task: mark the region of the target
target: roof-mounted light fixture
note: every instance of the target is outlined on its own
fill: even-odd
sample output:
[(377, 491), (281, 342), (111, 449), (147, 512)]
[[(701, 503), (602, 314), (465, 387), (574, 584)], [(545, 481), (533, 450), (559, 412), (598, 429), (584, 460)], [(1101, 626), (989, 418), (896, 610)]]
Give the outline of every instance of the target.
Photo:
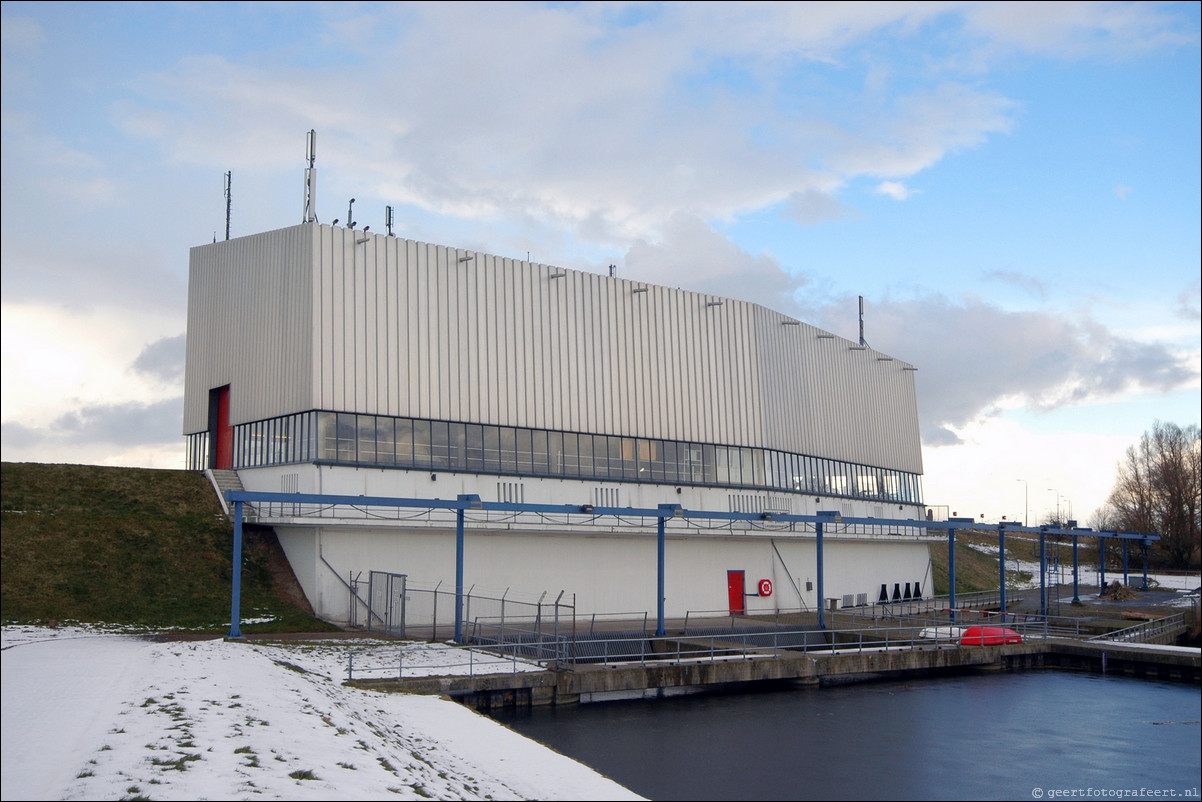
[(817, 336), (818, 339), (834, 339), (835, 335), (827, 333), (819, 333)]

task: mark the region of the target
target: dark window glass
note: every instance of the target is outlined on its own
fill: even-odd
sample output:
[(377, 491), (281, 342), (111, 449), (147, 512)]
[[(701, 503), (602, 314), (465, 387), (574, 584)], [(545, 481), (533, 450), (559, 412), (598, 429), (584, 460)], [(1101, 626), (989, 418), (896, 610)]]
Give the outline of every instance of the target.
[(532, 472), (539, 475), (545, 475), (550, 473), (548, 465), (548, 432), (541, 430), (532, 432), (532, 453), (533, 457)]
[(430, 466), (431, 448), (431, 429), (430, 422), (425, 420), (413, 420), (413, 465), (423, 468)]
[(353, 462), (356, 456), (357, 432), (356, 415), (347, 413), (337, 413), (337, 457), (339, 461)]
[(486, 463), (485, 457), (484, 426), (476, 424), (469, 424), (466, 428), (466, 457), (468, 470), (477, 471), (484, 471)]
[(581, 475), (581, 455), (579, 450), (580, 446), (579, 443), (581, 438), (575, 433), (563, 433), (563, 474), (566, 476), (577, 476)]
[(357, 461), (373, 465), (376, 461), (376, 447), (375, 443), (376, 429), (376, 421), (375, 416), (367, 415), (358, 415), (357, 419), (358, 433), (358, 450)]
[(663, 449), (662, 466), (663, 464), (663, 481), (674, 483), (678, 481), (679, 472), (678, 461), (678, 444), (673, 441), (664, 441), (662, 445)]
[(431, 466), (436, 468), (445, 469), (449, 466), (449, 430), (447, 422), (435, 421), (431, 423)]
[(484, 426), (484, 463), (486, 472), (499, 472), (501, 468), (500, 436), (498, 427), (492, 426)]
[(406, 418), (395, 419), (395, 439), (397, 464), (409, 466), (414, 466), (413, 429), (413, 420)]
[(448, 467), (453, 470), (463, 470), (466, 464), (466, 425), (461, 423), (450, 423), (449, 428), (449, 445), (450, 449)]
[(517, 429), (515, 433), (515, 449), (517, 473), (525, 475), (533, 473), (533, 457), (532, 432), (528, 429)]
[(396, 458), (395, 425), (394, 419), (390, 417), (376, 417), (376, 461), (381, 464), (395, 464)]
[(563, 475), (565, 472), (563, 463), (564, 459), (564, 434), (560, 432), (549, 432), (547, 435), (547, 458), (548, 468), (547, 472), (552, 475)]
[(513, 427), (499, 427), (499, 438), (500, 472), (505, 473), (512, 473), (516, 472), (517, 459), (516, 432)]

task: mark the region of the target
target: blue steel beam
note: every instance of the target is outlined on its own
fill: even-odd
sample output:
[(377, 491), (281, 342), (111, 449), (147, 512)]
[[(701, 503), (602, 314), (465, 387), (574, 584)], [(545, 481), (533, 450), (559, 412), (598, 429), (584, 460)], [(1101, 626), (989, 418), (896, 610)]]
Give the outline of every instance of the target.
[[(1018, 526), (1009, 523), (995, 524), (957, 518), (939, 522), (916, 519), (899, 519), (846, 517), (832, 511), (819, 511), (817, 515), (686, 510), (677, 504), (667, 504), (654, 508), (616, 507), (564, 504), (534, 504), (481, 501), (476, 494), (460, 495), (454, 500), (249, 491), (226, 491), (225, 497), (235, 508), (234, 556), (230, 637), (240, 637), (240, 580), (243, 504), (255, 502), (287, 504), (309, 504), (322, 507), (347, 506), (355, 508), (372, 507), (401, 507), (448, 510), (457, 512), (457, 542), (456, 571), (457, 583), (456, 641), (461, 637), (462, 615), (463, 528), (466, 511), (528, 512), (546, 514), (656, 518), (659, 532), (657, 571), (659, 577), (657, 630), (663, 628), (664, 576), (664, 536), (665, 512), (682, 519), (814, 524), (817, 538), (817, 570), (820, 626), (824, 626), (823, 597), (822, 524), (892, 526), (901, 529), (947, 529), (949, 544), (949, 580), (954, 621), (955, 578), (954, 541), (956, 531), (1009, 531), (1098, 537), (1100, 546), (1109, 537), (1123, 542), (1125, 581), (1127, 572), (1127, 541), (1138, 539), (1145, 548), (1150, 540), (1159, 540), (1159, 535), (1143, 533)], [(763, 531), (777, 531), (774, 526)]]

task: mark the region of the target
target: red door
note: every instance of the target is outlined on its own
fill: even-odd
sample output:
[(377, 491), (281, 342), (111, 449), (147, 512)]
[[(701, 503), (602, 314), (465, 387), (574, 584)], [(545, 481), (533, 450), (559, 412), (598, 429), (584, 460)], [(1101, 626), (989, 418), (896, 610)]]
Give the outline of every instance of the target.
[(230, 423), (229, 396), (229, 384), (217, 390), (217, 417), (215, 453), (215, 469), (226, 470), (232, 469), (232, 463), (233, 435)]
[(742, 615), (745, 611), (745, 572), (742, 570), (728, 570), (728, 595), (730, 615)]

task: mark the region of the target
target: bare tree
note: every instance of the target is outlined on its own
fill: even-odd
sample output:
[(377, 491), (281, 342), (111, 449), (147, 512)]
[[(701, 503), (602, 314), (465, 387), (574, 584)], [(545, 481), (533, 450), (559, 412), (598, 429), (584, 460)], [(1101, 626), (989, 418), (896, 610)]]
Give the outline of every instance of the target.
[(1144, 433), (1139, 443), (1128, 448), (1124, 461), (1119, 464), (1115, 485), (1108, 502), (1118, 529), (1159, 534), (1161, 538), (1153, 547), (1154, 554), (1169, 567), (1185, 568), (1197, 565), (1202, 554), (1200, 535), (1200, 511), (1202, 507), (1202, 439), (1197, 425), (1182, 426), (1156, 421), (1150, 431)]

